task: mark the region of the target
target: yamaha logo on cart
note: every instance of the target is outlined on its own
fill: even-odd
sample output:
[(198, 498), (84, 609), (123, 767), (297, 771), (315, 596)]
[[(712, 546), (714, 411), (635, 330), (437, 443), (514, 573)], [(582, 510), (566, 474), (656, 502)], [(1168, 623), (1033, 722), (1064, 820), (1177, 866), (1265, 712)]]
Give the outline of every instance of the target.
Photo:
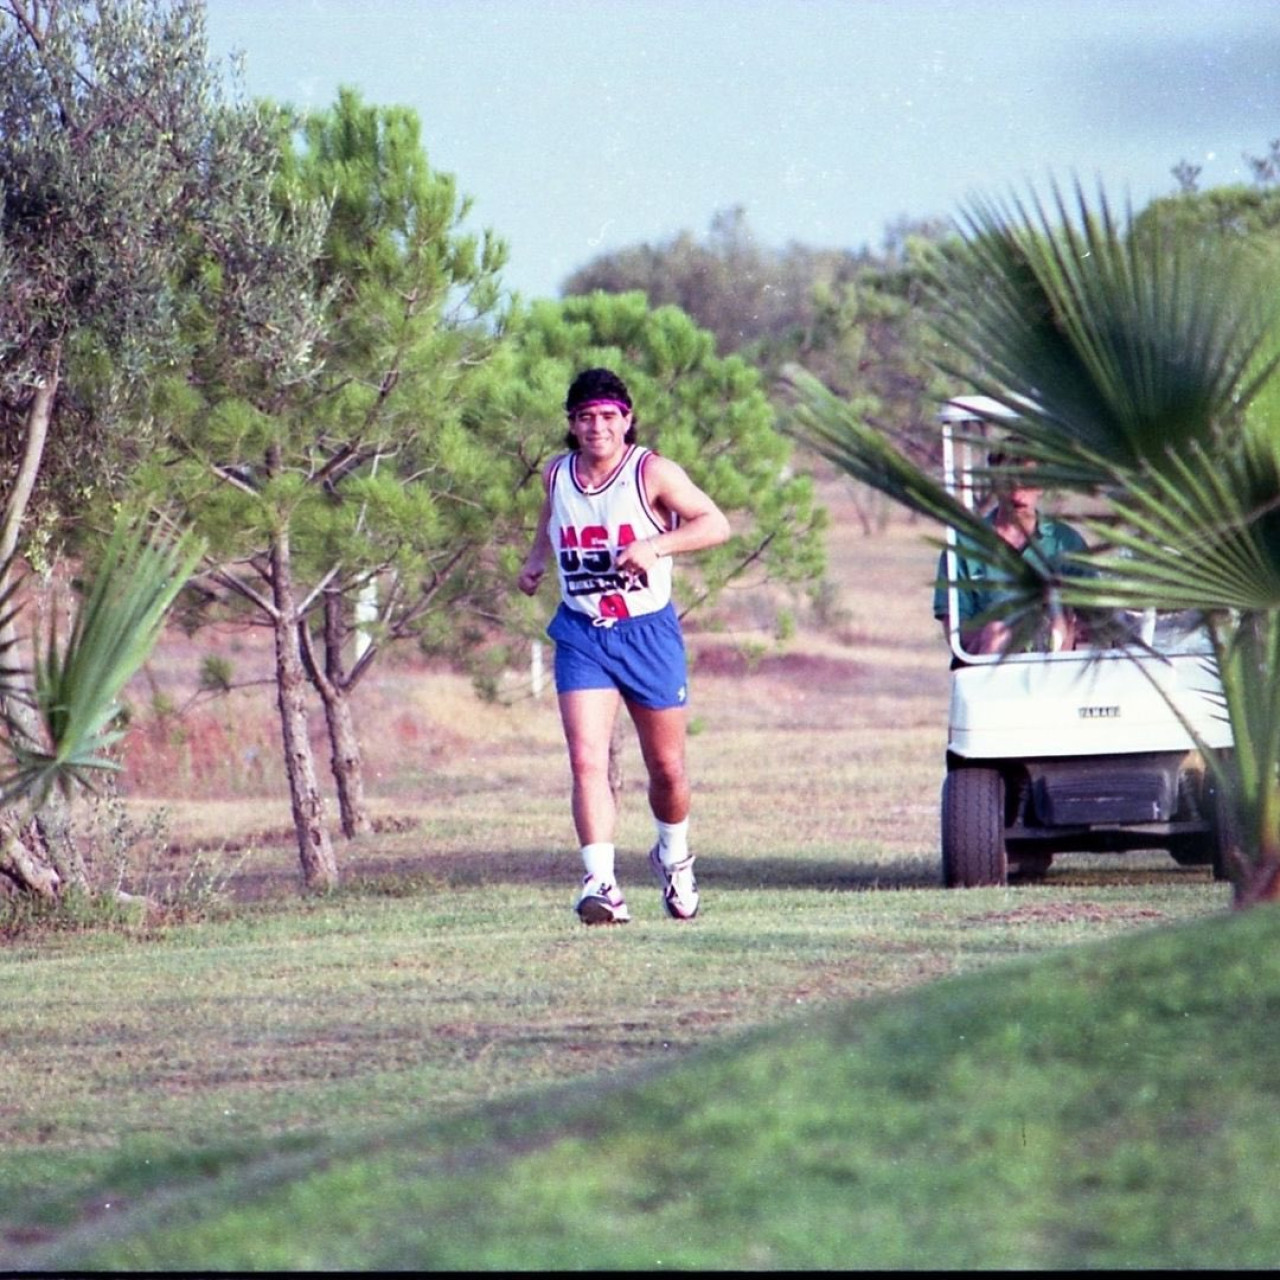
[(1082, 706), (1078, 708), (1078, 714), (1080, 718), (1089, 719), (1102, 719), (1119, 718), (1121, 711), (1120, 705), (1111, 705), (1107, 706)]

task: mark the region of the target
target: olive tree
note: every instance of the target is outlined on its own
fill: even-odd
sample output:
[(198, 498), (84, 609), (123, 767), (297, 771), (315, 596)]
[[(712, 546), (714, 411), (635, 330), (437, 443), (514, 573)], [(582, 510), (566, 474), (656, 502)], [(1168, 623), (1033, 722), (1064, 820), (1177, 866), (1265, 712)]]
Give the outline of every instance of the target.
[[(39, 549), (37, 533), (70, 529), (86, 504), (111, 486), (154, 438), (147, 421), (128, 412), (132, 395), (159, 364), (180, 360), (189, 332), (182, 315), (215, 278), (224, 326), (240, 350), (288, 374), (304, 376), (313, 325), (311, 307), (297, 289), (298, 273), (312, 258), (319, 219), (301, 215), (283, 229), (269, 197), (276, 152), (271, 122), (227, 93), (223, 77), (207, 58), (203, 6), (194, 0), (0, 0), (0, 426), (0, 464), (5, 480), (0, 516), (0, 564)], [(3, 869), (22, 887), (46, 887), (78, 876), (76, 866), (44, 870), (35, 880), (11, 864)], [(198, 245), (207, 268), (196, 278), (183, 273)], [(6, 708), (19, 721), (27, 713), (10, 691)], [(37, 864), (49, 861), (34, 839), (31, 852)]]

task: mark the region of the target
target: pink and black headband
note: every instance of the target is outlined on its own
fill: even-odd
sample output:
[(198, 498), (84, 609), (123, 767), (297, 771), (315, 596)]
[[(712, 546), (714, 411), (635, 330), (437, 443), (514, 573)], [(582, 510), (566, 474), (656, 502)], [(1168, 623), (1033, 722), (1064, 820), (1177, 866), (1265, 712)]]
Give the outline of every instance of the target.
[(622, 413), (627, 414), (632, 412), (632, 406), (628, 403), (613, 397), (603, 397), (586, 400), (575, 404), (566, 411), (569, 417), (572, 417), (582, 410), (596, 406), (614, 406)]

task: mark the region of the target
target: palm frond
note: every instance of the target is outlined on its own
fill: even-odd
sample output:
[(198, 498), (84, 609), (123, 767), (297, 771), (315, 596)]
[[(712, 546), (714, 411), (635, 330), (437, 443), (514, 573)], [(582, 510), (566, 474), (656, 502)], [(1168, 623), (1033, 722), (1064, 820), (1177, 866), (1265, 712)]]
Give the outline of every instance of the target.
[[(1121, 223), (1103, 195), (1092, 208), (1077, 183), (1073, 203), (1055, 186), (1052, 201), (974, 202), (962, 244), (946, 255), (936, 281), (941, 333), (959, 355), (948, 371), (1018, 415), (1019, 452), (1038, 465), (1043, 486), (1072, 489), (1102, 500), (1104, 513), (1086, 524), (1093, 548), (1070, 558), (1057, 589), (1062, 603), (1086, 609), (1196, 609), (1207, 621), (1235, 748), (1229, 763), (1206, 751), (1207, 761), (1231, 797), (1244, 839), (1244, 863), (1263, 870), (1261, 893), (1280, 862), (1280, 478), (1280, 285), (1277, 260), (1240, 241), (1206, 238), (1173, 222)], [(950, 524), (985, 556), (999, 554), (974, 528), (974, 516), (946, 498), (881, 437), (799, 381), (798, 432), (836, 465), (912, 510)], [(1001, 565), (1018, 583), (1017, 610), (1029, 604), (1037, 586)], [(1237, 893), (1253, 873), (1240, 866)]]
[(1022, 415), (1031, 454), (1043, 463), (1046, 484), (1078, 488), (1098, 488), (1106, 477), (1086, 464), (1089, 456), (1126, 467), (1165, 468), (1168, 458), (1235, 425), (1250, 400), (1277, 369), (1280, 294), (1269, 262), (1242, 245), (1210, 244), (1158, 225), (1138, 236), (1123, 229), (1104, 195), (1092, 209), (1077, 184), (1074, 210), (1056, 186), (1051, 203), (975, 201), (965, 217), (969, 237), (946, 260), (936, 285), (942, 335), (983, 371), (976, 387)]
[(795, 397), (785, 426), (789, 432), (854, 479), (867, 484), (913, 512), (973, 535), (978, 542), (983, 541), (985, 524), (901, 452), (881, 433), (863, 421), (858, 411), (831, 393), (821, 381), (798, 366), (787, 366), (782, 375)]
[(1248, 862), (1280, 859), (1280, 683), (1274, 676), (1280, 665), (1280, 612), (1254, 614), (1215, 630), (1215, 649), (1235, 747), (1229, 781)]
[(189, 536), (175, 537), (119, 522), (64, 646), (54, 624), (36, 658), (31, 701), (38, 716), (42, 741), (35, 741), (11, 714), (5, 717), (13, 763), (0, 777), (0, 805), (23, 797), (39, 808), (55, 785), (64, 790), (87, 783), (95, 771), (116, 768), (108, 753), (121, 734), (114, 726), (121, 690), (150, 653), (160, 633), (166, 611), (194, 569), (203, 549)]
[(21, 698), (24, 691), (20, 679), (23, 673), (22, 667), (15, 665), (16, 635), (13, 625), (22, 609), (18, 599), (23, 579), (12, 572), (12, 564), (0, 565), (0, 626), (0, 698)]
[(1272, 610), (1280, 608), (1280, 545), (1274, 534), (1280, 515), (1280, 475), (1271, 459), (1259, 454), (1212, 455), (1196, 443), (1169, 461), (1167, 470), (1109, 468), (1109, 487), (1124, 523), (1089, 521), (1085, 527), (1100, 548), (1075, 559), (1092, 570), (1088, 576), (1072, 577), (1063, 590), (1064, 603), (1090, 607), (1193, 609), (1203, 612)]
[[(1012, 649), (1017, 649), (1039, 629), (1062, 585), (1060, 577), (1037, 558), (1026, 556), (1002, 539), (982, 516), (971, 510), (891, 444), (880, 432), (864, 423), (856, 410), (834, 395), (820, 381), (800, 368), (790, 367), (783, 372), (794, 397), (786, 428), (797, 438), (849, 476), (880, 491), (905, 508), (953, 529), (964, 558), (979, 561), (999, 574), (1001, 603), (989, 616), (1003, 620), (1012, 632)], [(940, 585), (953, 585), (952, 580), (943, 578)], [(976, 622), (989, 621), (986, 614)]]

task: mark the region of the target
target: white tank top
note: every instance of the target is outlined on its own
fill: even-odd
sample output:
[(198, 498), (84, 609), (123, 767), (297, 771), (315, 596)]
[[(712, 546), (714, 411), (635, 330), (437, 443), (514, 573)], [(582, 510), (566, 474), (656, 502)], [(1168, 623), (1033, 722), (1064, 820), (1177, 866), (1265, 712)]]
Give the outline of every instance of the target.
[(628, 580), (615, 570), (615, 556), (626, 544), (667, 531), (668, 527), (649, 504), (642, 479), (644, 461), (653, 451), (631, 444), (612, 473), (596, 488), (589, 490), (577, 479), (577, 453), (566, 454), (553, 462), (549, 480), (551, 515), (548, 531), (556, 558), (562, 598), (566, 606), (596, 619), (612, 619), (641, 616), (662, 610), (671, 600), (672, 558), (660, 557), (646, 574)]

